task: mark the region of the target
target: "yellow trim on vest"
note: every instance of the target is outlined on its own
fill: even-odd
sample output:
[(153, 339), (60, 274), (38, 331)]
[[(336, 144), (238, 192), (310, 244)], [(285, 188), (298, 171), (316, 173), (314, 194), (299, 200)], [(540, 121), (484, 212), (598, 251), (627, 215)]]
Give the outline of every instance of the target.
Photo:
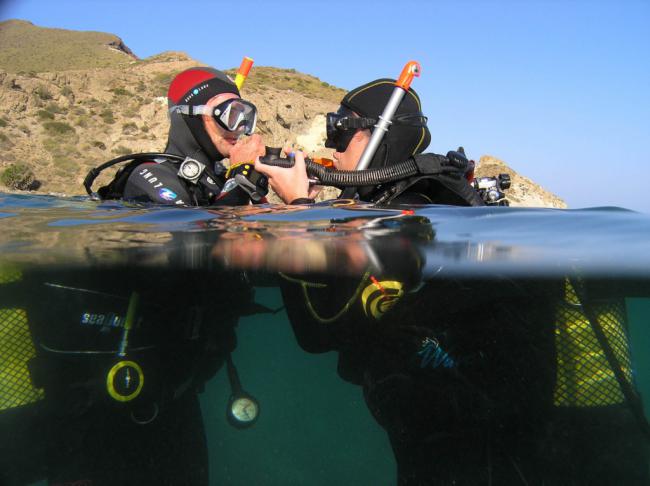
[(36, 355), (32, 341), (27, 319), (27, 315), (24, 309), (10, 309), (0, 309), (0, 411), (36, 402), (44, 398), (44, 392), (33, 387), (27, 365), (29, 361)]
[(18, 267), (10, 264), (6, 264), (0, 263), (0, 284), (4, 284), (11, 283), (22, 280), (22, 270)]
[[(588, 319), (584, 313), (579, 298), (568, 278), (565, 283), (565, 297), (558, 310), (555, 333), (555, 341), (557, 353), (557, 373), (554, 400), (555, 406), (588, 407), (601, 406), (620, 403), (625, 400), (619, 384), (603, 351)], [(623, 320), (624, 316), (622, 306), (613, 301), (611, 304), (601, 304), (594, 307), (598, 322), (607, 338), (627, 380), (632, 382), (632, 375), (630, 353)]]

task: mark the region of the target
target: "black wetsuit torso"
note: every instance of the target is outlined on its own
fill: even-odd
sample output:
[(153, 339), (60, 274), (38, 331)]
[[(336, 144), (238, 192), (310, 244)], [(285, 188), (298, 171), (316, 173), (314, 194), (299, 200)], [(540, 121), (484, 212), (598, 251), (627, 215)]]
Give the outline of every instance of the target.
[[(3, 484), (23, 484), (16, 478), (45, 475), (52, 484), (70, 484), (85, 480), (94, 486), (122, 484), (162, 485), (208, 485), (207, 450), (197, 392), (221, 366), (236, 344), (235, 327), (239, 316), (246, 313), (252, 302), (251, 288), (238, 274), (224, 275), (195, 270), (173, 269), (140, 269), (133, 267), (29, 273), (13, 291), (12, 301), (25, 303), (36, 354), (29, 367), (34, 385), (45, 390), (45, 400), (35, 405), (13, 410), (0, 424), (7, 433), (0, 442), (5, 468), (0, 473)], [(137, 372), (115, 378), (122, 389), (117, 396), (108, 386), (110, 371), (123, 362), (137, 364), (143, 375), (143, 386), (134, 398), (124, 401), (114, 398), (129, 395), (140, 381)], [(25, 472), (14, 466), (27, 460), (11, 461), (14, 454), (31, 457), (32, 463)], [(126, 331), (127, 312), (136, 297), (131, 329)], [(30, 443), (43, 444), (42, 448), (29, 447)]]
[[(195, 184), (181, 178), (178, 174), (179, 164), (167, 161), (160, 163), (152, 162), (139, 164), (132, 170), (124, 187), (123, 198), (127, 200), (143, 201), (164, 204), (203, 206), (214, 203), (216, 198), (222, 190), (224, 183), (223, 178), (207, 168)], [(230, 203), (227, 205), (243, 204), (243, 202)]]
[[(640, 485), (647, 481), (647, 447), (633, 416), (624, 403), (595, 411), (559, 408), (554, 402), (558, 362), (556, 335), (557, 310), (563, 298), (564, 284), (561, 279), (538, 281), (508, 278), (433, 280), (419, 287), (413, 275), (384, 271), (358, 279), (293, 277), (282, 283), (282, 293), (291, 323), (300, 346), (311, 353), (338, 352), (338, 373), (343, 379), (363, 387), (365, 401), (376, 420), (386, 429), (397, 461), (399, 485), (581, 485), (596, 484), (599, 477)], [(413, 204), (467, 201), (462, 179), (445, 186), (433, 180), (410, 186), (395, 202)], [(617, 436), (622, 453), (610, 461), (602, 449)], [(442, 197), (455, 183), (459, 189), (450, 197)], [(399, 294), (387, 295), (388, 284), (400, 289)], [(402, 262), (413, 260), (405, 250)], [(589, 431), (589, 438), (580, 436), (579, 430)], [(604, 425), (596, 428), (597, 417), (601, 417)], [(586, 452), (584, 457), (577, 458), (576, 451)]]
[(338, 372), (345, 380), (362, 386), (367, 404), (376, 419), (388, 432), (398, 465), (399, 484), (490, 484), (516, 484), (518, 467), (530, 476), (532, 466), (526, 463), (534, 454), (535, 440), (551, 405), (554, 375), (553, 356), (552, 308), (532, 292), (527, 282), (473, 280), (432, 282), (417, 290), (404, 286), (403, 295), (385, 314), (375, 316), (367, 310), (372, 304), (359, 293), (346, 313), (332, 323), (320, 320), (334, 315), (354, 296), (356, 288), (365, 289), (404, 279), (391, 274), (370, 275), (362, 282), (329, 281), (326, 288), (309, 288), (301, 292), (296, 284), (284, 283), (283, 293), (289, 317), (300, 345), (309, 352), (338, 351)]

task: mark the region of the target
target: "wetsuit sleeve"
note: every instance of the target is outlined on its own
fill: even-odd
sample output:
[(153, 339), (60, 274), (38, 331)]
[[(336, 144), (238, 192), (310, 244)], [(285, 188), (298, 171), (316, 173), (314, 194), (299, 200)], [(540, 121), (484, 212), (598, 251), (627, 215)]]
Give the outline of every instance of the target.
[(134, 169), (128, 179), (124, 189), (124, 199), (162, 204), (187, 205), (193, 205), (193, 201), (189, 193), (175, 171), (175, 168), (167, 165), (152, 162), (141, 164)]

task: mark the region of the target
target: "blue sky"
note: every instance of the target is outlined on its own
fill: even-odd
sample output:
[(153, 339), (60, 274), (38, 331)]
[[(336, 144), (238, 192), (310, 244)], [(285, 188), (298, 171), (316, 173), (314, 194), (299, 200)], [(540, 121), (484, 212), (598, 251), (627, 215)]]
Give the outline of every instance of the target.
[(222, 68), (237, 67), (245, 54), (254, 58), (257, 65), (294, 68), (347, 90), (377, 77), (396, 77), (407, 60), (418, 60), (422, 65), (422, 75), (412, 86), (420, 93), (433, 137), (429, 150), (441, 153), (462, 144), (472, 158), (492, 154), (566, 200), (572, 208), (614, 205), (650, 213), (650, 0), (588, 1), (574, 0), (516, 1), (352, 0), (293, 1), (253, 0), (247, 2), (197, 1), (85, 1), (6, 0), (0, 4), (0, 19), (21, 18), (42, 26), (116, 33), (141, 58), (167, 50), (182, 50), (200, 61)]

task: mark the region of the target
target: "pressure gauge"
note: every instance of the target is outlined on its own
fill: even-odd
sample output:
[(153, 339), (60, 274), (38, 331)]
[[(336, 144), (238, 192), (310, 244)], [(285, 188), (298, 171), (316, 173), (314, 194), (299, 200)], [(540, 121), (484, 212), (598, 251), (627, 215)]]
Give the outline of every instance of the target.
[(245, 393), (243, 393), (237, 396), (231, 396), (228, 406), (227, 413), (228, 422), (233, 426), (237, 428), (247, 428), (253, 425), (257, 419), (260, 411), (259, 404), (255, 398)]
[(196, 183), (205, 169), (205, 165), (198, 161), (194, 159), (187, 157), (181, 164), (178, 173), (179, 176), (191, 182)]

